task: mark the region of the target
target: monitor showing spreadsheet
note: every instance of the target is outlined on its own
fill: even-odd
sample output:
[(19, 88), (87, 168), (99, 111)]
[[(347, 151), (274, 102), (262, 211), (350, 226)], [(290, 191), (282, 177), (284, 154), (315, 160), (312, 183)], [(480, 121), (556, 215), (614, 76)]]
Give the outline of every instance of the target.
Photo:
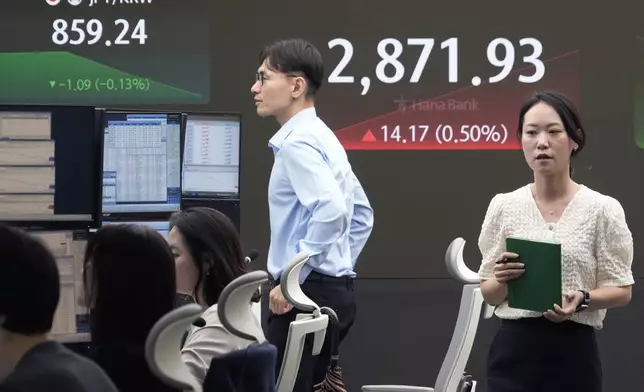
[(165, 220), (163, 221), (120, 221), (114, 222), (106, 221), (102, 222), (103, 225), (114, 224), (135, 224), (140, 225), (147, 226), (155, 230), (160, 234), (167, 240), (170, 228), (169, 220)]
[(91, 341), (88, 311), (86, 304), (83, 281), (83, 270), (84, 256), (87, 244), (88, 230), (76, 230), (74, 231), (33, 231), (29, 233), (41, 239), (55, 257), (58, 268), (60, 280), (60, 294), (59, 303), (54, 317), (51, 334), (54, 339), (65, 343), (87, 342)]
[(132, 215), (150, 213), (170, 213), (180, 209), (181, 187), (181, 171), (182, 139), (184, 131), (184, 116), (180, 113), (165, 113), (119, 112), (107, 111), (104, 120), (102, 204), (103, 217), (113, 217), (117, 215)]
[(97, 225), (99, 221), (100, 153), (102, 110), (87, 106), (40, 106), (0, 105), (0, 221), (11, 222), (17, 225), (33, 223), (52, 225), (63, 222), (79, 228)]
[(182, 192), (185, 198), (239, 198), (239, 181), (241, 118), (240, 114), (212, 113), (188, 113), (184, 147), (183, 177)]

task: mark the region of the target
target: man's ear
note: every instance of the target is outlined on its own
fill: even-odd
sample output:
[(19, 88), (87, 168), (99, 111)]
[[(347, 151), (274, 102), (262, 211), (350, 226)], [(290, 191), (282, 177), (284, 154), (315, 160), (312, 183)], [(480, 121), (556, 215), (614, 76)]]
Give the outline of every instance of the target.
[(292, 97), (294, 98), (298, 98), (301, 96), (306, 94), (307, 86), (305, 79), (299, 76), (294, 78), (294, 81), (292, 87)]

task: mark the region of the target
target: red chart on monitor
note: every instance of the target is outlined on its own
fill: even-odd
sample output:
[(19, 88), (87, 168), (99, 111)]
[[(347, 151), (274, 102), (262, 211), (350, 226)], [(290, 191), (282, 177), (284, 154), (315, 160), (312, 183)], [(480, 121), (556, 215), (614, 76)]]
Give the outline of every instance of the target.
[(579, 62), (579, 54), (577, 50), (545, 60), (546, 71), (544, 77), (536, 83), (519, 83), (517, 74), (530, 72), (530, 67), (515, 70), (502, 81), (492, 84), (484, 81), (479, 84), (480, 78), (476, 77), (472, 79), (473, 85), (434, 97), (404, 104), (398, 110), (382, 114), (353, 125), (334, 131), (346, 150), (512, 150), (521, 148), (515, 135), (520, 106), (532, 93), (545, 90), (555, 90), (569, 96), (578, 106), (580, 101)]

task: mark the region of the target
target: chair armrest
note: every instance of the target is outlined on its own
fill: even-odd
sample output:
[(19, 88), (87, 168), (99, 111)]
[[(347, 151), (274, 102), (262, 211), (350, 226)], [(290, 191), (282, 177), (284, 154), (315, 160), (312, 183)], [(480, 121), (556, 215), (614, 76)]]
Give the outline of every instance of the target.
[(362, 392), (434, 392), (434, 388), (414, 386), (396, 385), (366, 385), (361, 388)]

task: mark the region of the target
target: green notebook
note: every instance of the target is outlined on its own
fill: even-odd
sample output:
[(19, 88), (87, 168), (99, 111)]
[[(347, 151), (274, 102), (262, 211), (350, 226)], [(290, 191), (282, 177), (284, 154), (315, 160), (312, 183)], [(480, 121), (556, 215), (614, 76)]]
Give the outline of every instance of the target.
[(525, 264), (525, 270), (522, 276), (508, 282), (508, 305), (512, 308), (543, 312), (553, 308), (553, 304), (562, 305), (561, 259), (561, 244), (550, 242), (529, 240), (515, 237), (507, 237), (506, 242), (506, 250), (519, 255), (518, 262)]

